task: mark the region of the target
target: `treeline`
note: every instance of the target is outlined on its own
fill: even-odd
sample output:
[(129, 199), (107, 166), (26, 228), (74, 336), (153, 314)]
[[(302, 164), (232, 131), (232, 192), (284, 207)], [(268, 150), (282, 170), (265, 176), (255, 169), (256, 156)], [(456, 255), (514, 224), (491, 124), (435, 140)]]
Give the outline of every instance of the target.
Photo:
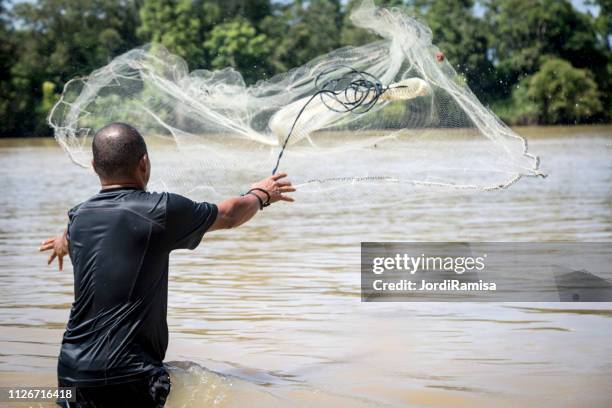
[[(87, 74), (125, 51), (149, 42), (159, 42), (187, 60), (191, 69), (200, 68), (215, 69), (234, 65), (249, 82), (268, 77), (304, 63), (316, 56), (345, 45), (358, 45), (374, 40), (375, 36), (351, 26), (348, 15), (362, 0), (273, 1), (269, 0), (42, 0), (12, 3), (0, 0), (0, 136), (35, 136), (51, 134), (45, 118), (61, 92), (65, 82), (73, 77)], [(388, 6), (401, 6), (428, 23), (434, 34), (434, 42), (444, 51), (447, 58), (465, 78), (478, 97), (506, 121), (515, 124), (561, 124), (609, 122), (612, 118), (612, 0), (589, 0), (600, 12), (595, 16), (577, 11), (568, 0), (484, 0), (475, 5), (473, 0), (390, 0), (376, 2)]]

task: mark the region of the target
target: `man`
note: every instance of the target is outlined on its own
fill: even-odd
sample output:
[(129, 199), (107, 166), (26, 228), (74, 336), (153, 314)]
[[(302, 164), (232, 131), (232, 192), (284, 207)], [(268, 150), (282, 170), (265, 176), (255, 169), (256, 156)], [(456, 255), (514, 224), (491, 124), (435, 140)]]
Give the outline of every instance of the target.
[(64, 406), (95, 407), (162, 407), (170, 390), (170, 379), (162, 364), (168, 344), (168, 332), (166, 319), (169, 252), (176, 249), (195, 249), (207, 231), (235, 228), (250, 220), (261, 208), (278, 201), (294, 201), (284, 194), (295, 191), (284, 173), (276, 174), (253, 185), (251, 190), (242, 196), (228, 199), (219, 204), (197, 203), (173, 193), (151, 193), (146, 191), (151, 167), (144, 138), (131, 125), (113, 122), (97, 132), (93, 140), (93, 167), (100, 180), (102, 191), (69, 211), (69, 224), (64, 234), (43, 242), (40, 251), (53, 250), (48, 260), (49, 265), (57, 256), (60, 271), (63, 266), (63, 257), (69, 253), (74, 269), (75, 299), (62, 343), (58, 364), (58, 385), (77, 387), (77, 403)]

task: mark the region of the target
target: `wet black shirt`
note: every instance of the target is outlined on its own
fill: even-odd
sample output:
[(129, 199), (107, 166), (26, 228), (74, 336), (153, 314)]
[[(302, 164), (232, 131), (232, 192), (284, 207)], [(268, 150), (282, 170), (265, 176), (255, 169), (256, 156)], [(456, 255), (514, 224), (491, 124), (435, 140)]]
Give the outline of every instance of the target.
[(167, 193), (151, 193), (131, 188), (118, 188), (103, 191), (69, 211), (68, 237), (70, 257), (74, 268), (74, 284), (75, 298), (61, 347), (58, 365), (58, 376), (63, 383), (94, 386), (121, 382), (143, 376), (161, 366), (168, 345), (168, 330), (166, 322), (169, 254), (172, 250), (183, 248), (194, 249), (217, 217), (217, 207), (213, 204), (194, 202), (179, 195)]

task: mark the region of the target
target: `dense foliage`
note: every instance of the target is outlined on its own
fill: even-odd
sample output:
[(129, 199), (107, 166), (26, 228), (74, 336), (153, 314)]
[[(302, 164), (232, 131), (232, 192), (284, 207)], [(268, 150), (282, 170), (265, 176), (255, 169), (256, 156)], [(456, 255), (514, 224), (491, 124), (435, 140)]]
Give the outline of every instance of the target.
[[(0, 0), (0, 136), (50, 135), (45, 118), (67, 80), (75, 76), (84, 75), (125, 51), (148, 42), (160, 43), (187, 60), (191, 68), (214, 69), (232, 65), (240, 70), (249, 83), (302, 64), (316, 56), (341, 46), (362, 44), (376, 38), (350, 25), (348, 14), (361, 0), (297, 0), (293, 1), (251, 0), (56, 0), (14, 1)], [(478, 96), (505, 120), (514, 123), (588, 123), (607, 122), (612, 119), (612, 0), (589, 0), (599, 11), (596, 16), (576, 10), (569, 0), (482, 0), (476, 5), (474, 0), (386, 0), (376, 2), (388, 6), (400, 6), (427, 22), (434, 34), (434, 40)]]

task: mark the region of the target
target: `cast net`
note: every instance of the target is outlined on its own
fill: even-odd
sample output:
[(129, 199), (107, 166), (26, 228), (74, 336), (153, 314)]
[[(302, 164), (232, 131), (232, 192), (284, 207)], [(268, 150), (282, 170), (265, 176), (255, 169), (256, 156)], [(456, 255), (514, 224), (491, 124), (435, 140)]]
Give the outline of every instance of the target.
[(377, 8), (367, 0), (351, 14), (352, 24), (380, 35), (380, 40), (363, 46), (341, 48), (281, 75), (248, 87), (235, 69), (189, 71), (185, 62), (159, 45), (150, 45), (127, 52), (86, 77), (70, 80), (49, 118), (57, 140), (74, 162), (84, 167), (90, 167), (92, 138), (97, 129), (110, 122), (120, 121), (132, 124), (145, 136), (153, 166), (151, 189), (176, 191), (197, 199), (213, 199), (246, 190), (250, 183), (271, 174), (273, 169), (288, 172), (302, 197), (333, 198), (364, 197), (365, 185), (369, 196), (384, 201), (391, 191), (400, 196), (409, 196), (417, 190), (447, 190), (480, 191), (506, 188), (525, 176), (540, 175), (537, 157), (527, 153), (527, 142), (482, 105), (447, 61), (440, 58), (428, 27), (397, 9)]

